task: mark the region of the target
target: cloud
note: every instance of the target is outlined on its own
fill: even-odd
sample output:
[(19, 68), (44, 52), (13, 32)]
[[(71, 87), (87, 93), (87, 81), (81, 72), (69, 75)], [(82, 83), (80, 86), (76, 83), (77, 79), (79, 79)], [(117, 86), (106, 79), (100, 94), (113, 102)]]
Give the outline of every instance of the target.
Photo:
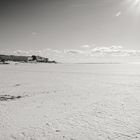
[(92, 48), (92, 52), (97, 53), (111, 53), (120, 51), (121, 47), (119, 46), (113, 46), (109, 47), (97, 47), (93, 49)]
[(91, 50), (92, 52), (92, 54), (98, 54), (99, 56), (99, 54), (103, 55), (107, 55), (120, 54), (122, 50), (123, 47), (121, 46), (113, 46), (115, 45), (108, 47), (97, 47)]
[(67, 54), (81, 54), (85, 51), (79, 50), (64, 50), (64, 53)]
[(89, 45), (82, 45), (81, 48), (91, 48), (91, 46)]
[[(91, 56), (104, 56), (108, 55), (109, 56), (124, 55), (124, 53), (128, 53), (128, 49), (127, 51), (122, 49), (124, 48), (121, 46), (117, 46), (113, 45), (108, 47), (102, 46), (104, 47), (97, 47), (91, 48), (87, 47), (90, 45), (86, 45), (86, 47), (84, 48), (88, 48), (90, 49), (83, 49), (85, 50), (81, 49), (76, 50), (70, 49), (72, 50), (68, 49), (70, 50), (64, 50), (64, 54), (68, 54), (69, 56), (69, 54), (72, 55), (70, 54), (76, 55)], [(129, 55), (131, 51), (132, 50), (130, 50)]]
[(21, 50), (17, 50), (13, 51), (14, 54), (19, 55), (28, 55), (29, 53), (29, 51)]
[(122, 12), (120, 11), (116, 13), (116, 17), (118, 17), (122, 15)]
[(92, 54), (92, 55), (96, 55), (101, 56), (99, 55), (104, 56), (140, 56), (140, 50), (135, 50), (129, 49), (127, 50), (125, 49), (121, 46), (113, 46), (115, 45), (108, 47), (97, 47), (91, 50)]
[(83, 45), (86, 48), (88, 48), (88, 49), (70, 49), (60, 50), (47, 48), (42, 50), (17, 50), (13, 51), (13, 54), (18, 55), (31, 55), (35, 54), (33, 55), (49, 56), (58, 56), (71, 55), (80, 56), (78, 55), (89, 56), (140, 56), (140, 50), (135, 50), (129, 49), (127, 50), (125, 49), (121, 46), (117, 46), (113, 45), (108, 47), (105, 46), (99, 47), (90, 48), (89, 45), (86, 45), (87, 46)]

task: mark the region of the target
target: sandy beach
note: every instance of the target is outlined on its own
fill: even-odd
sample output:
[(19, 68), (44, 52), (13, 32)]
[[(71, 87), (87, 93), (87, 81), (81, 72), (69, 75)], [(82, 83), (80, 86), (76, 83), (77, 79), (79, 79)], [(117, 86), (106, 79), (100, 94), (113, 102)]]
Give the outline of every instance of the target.
[(15, 65), (14, 64), (6, 65), (0, 65), (0, 140), (139, 140), (140, 138), (140, 64), (19, 64)]

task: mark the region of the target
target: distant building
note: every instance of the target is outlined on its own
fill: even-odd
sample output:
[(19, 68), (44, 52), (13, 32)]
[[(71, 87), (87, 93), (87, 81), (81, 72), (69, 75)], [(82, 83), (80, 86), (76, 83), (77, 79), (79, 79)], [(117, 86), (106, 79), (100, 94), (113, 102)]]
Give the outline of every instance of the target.
[(0, 55), (0, 61), (4, 63), (6, 61), (12, 61), (21, 62), (25, 62), (34, 61), (44, 63), (56, 63), (56, 61), (49, 61), (49, 59), (44, 57), (34, 55), (30, 56), (22, 56), (8, 55)]
[(32, 55), (32, 60), (34, 61), (47, 63), (49, 60), (49, 59), (44, 57)]
[(17, 56), (11, 55), (10, 57), (11, 61), (17, 61), (28, 62), (28, 56)]
[(28, 61), (33, 61), (33, 60), (32, 56), (28, 56)]
[(22, 56), (8, 55), (0, 55), (0, 61), (17, 61), (28, 62), (28, 56)]

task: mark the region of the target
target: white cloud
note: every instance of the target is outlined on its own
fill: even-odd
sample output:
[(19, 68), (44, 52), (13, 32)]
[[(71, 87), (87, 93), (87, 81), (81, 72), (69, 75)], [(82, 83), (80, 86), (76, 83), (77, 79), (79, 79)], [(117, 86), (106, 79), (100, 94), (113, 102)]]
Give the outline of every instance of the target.
[(14, 54), (19, 55), (28, 55), (29, 53), (29, 51), (21, 50), (17, 50), (13, 51)]
[(67, 54), (81, 54), (85, 51), (79, 50), (64, 50), (64, 53)]
[(118, 17), (122, 15), (122, 12), (120, 11), (116, 13), (116, 17)]
[(19, 50), (13, 51), (13, 54), (18, 55), (31, 55), (35, 54), (33, 55), (49, 56), (59, 56), (68, 55), (72, 55), (79, 56), (77, 55), (90, 56), (108, 56), (106, 55), (111, 56), (140, 56), (140, 50), (130, 50), (132, 49), (127, 50), (125, 49), (121, 46), (117, 46), (113, 45), (114, 46), (105, 47), (107, 46), (100, 47), (96, 47), (83, 50), (84, 49), (68, 49), (64, 50), (50, 49), (49, 48), (42, 50)]
[(140, 50), (133, 50), (131, 49), (127, 50), (125, 49), (121, 46), (112, 46), (108, 47), (97, 47), (91, 50), (92, 52), (92, 54), (98, 55), (96, 54), (103, 56), (104, 55), (105, 56), (109, 55), (107, 56), (140, 56)]
[(91, 46), (89, 45), (82, 45), (81, 48), (91, 48)]

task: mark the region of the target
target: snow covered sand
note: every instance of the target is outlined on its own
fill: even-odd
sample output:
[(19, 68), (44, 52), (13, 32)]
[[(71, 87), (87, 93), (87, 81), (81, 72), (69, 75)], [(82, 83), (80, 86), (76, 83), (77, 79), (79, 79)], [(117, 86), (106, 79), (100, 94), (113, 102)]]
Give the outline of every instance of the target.
[(140, 65), (138, 64), (79, 64), (18, 64), (16, 65), (13, 64), (9, 65), (0, 65), (0, 140), (133, 140), (140, 139)]

